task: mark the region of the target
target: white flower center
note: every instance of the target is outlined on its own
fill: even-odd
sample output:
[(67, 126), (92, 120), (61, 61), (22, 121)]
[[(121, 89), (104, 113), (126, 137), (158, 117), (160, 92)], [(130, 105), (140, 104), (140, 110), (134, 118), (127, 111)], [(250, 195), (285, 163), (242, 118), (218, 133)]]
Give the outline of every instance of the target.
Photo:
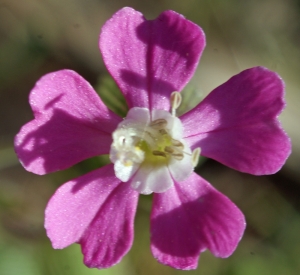
[(179, 118), (175, 117), (175, 110), (179, 106), (181, 99), (178, 95), (173, 93), (171, 97), (172, 109), (172, 114), (163, 110), (152, 110), (151, 116), (149, 109), (136, 107), (129, 110), (126, 118), (121, 122), (113, 133), (113, 141), (110, 152), (110, 158), (114, 165), (114, 169), (117, 177), (124, 182), (131, 180), (131, 186), (141, 193), (146, 194), (153, 192), (164, 192), (173, 185), (173, 178), (178, 181), (182, 181), (190, 175), (198, 161), (199, 148), (192, 153), (183, 138), (183, 127)]

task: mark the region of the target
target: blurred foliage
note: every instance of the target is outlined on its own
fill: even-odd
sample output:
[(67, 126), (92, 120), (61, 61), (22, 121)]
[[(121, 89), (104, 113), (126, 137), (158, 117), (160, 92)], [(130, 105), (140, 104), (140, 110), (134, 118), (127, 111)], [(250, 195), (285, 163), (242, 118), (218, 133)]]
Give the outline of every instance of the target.
[(149, 219), (151, 208), (151, 196), (141, 196), (135, 223), (135, 238), (133, 248), (120, 264), (106, 270), (89, 269), (84, 266), (79, 245), (73, 245), (63, 250), (54, 250), (46, 236), (43, 224), (43, 212), (49, 198), (62, 183), (108, 163), (108, 156), (96, 157), (80, 163), (69, 169), (42, 177), (26, 172), (18, 162), (13, 149), (13, 138), (23, 124), (31, 120), (33, 116), (28, 103), (28, 95), (35, 82), (46, 73), (65, 68), (73, 69), (90, 81), (109, 108), (124, 118), (127, 111), (125, 101), (115, 83), (106, 72), (98, 48), (99, 31), (104, 22), (122, 6), (131, 6), (140, 11), (150, 20), (166, 9), (173, 9), (201, 26), (207, 35), (207, 46), (196, 74), (183, 92), (183, 102), (179, 114), (191, 109), (215, 87), (243, 69), (258, 65), (265, 66), (278, 72), (286, 82), (287, 109), (280, 118), (293, 142), (293, 153), (286, 165), (276, 176), (256, 177), (236, 172), (204, 157), (196, 171), (234, 201), (245, 214), (248, 224), (245, 235), (235, 253), (229, 259), (217, 259), (207, 252), (201, 254), (199, 268), (188, 274), (223, 275), (295, 275), (300, 273), (298, 257), (300, 253), (300, 205), (299, 201), (300, 189), (300, 133), (298, 125), (300, 95), (299, 91), (300, 49), (299, 31), (300, 27), (299, 0), (253, 0), (249, 1), (235, 0), (153, 0), (149, 1), (129, 0), (85, 0), (1, 0), (0, 5), (0, 143), (0, 275), (27, 275), (43, 274), (48, 275), (133, 274), (182, 274), (187, 272), (172, 269), (157, 263), (150, 253), (149, 228)]
[(106, 75), (99, 79), (99, 80), (96, 86), (96, 90), (101, 98), (102, 100), (108, 108), (117, 114), (122, 117), (126, 117), (126, 115), (128, 111), (128, 107), (124, 97), (118, 88), (116, 83), (110, 76)]

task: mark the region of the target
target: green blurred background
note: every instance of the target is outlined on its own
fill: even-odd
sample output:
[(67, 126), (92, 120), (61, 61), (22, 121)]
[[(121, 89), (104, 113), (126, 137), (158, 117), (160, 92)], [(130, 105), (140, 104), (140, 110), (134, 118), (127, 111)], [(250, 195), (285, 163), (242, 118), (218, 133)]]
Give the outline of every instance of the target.
[(285, 81), (287, 106), (280, 118), (293, 143), (293, 152), (283, 169), (276, 175), (257, 177), (237, 172), (211, 160), (204, 160), (196, 171), (235, 202), (245, 214), (248, 225), (244, 236), (234, 254), (228, 259), (214, 258), (209, 251), (201, 254), (198, 269), (188, 274), (277, 275), (300, 274), (300, 199), (300, 143), (299, 110), (300, 92), (300, 0), (178, 0), (124, 1), (118, 0), (0, 0), (0, 190), (0, 275), (40, 275), (145, 274), (182, 274), (188, 272), (175, 270), (157, 263), (151, 255), (149, 245), (149, 217), (151, 206), (151, 196), (141, 196), (135, 223), (135, 238), (133, 248), (120, 264), (106, 270), (87, 269), (83, 264), (79, 245), (75, 245), (63, 250), (54, 250), (46, 236), (43, 223), (45, 205), (56, 188), (66, 181), (98, 167), (106, 161), (102, 158), (97, 158), (81, 163), (70, 169), (42, 177), (26, 172), (19, 163), (13, 151), (13, 138), (22, 125), (33, 118), (28, 102), (28, 95), (35, 82), (46, 73), (65, 68), (76, 70), (92, 84), (111, 107), (121, 113), (125, 111), (118, 96), (116, 87), (105, 69), (98, 47), (98, 39), (100, 28), (108, 18), (121, 7), (130, 6), (140, 11), (149, 19), (154, 19), (162, 10), (173, 9), (201, 26), (206, 33), (207, 45), (195, 76), (184, 91), (186, 99), (193, 97), (191, 101), (185, 100), (185, 108), (191, 108), (195, 97), (200, 100), (214, 88), (242, 70), (259, 64), (279, 73)]

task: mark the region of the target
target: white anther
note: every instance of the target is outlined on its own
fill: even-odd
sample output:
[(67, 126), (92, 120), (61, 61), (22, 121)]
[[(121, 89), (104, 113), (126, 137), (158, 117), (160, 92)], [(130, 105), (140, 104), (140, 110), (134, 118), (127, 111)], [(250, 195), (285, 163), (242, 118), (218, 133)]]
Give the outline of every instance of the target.
[(195, 149), (194, 149), (192, 153), (192, 163), (194, 167), (196, 167), (199, 161), (201, 150), (201, 148), (199, 147)]
[(176, 110), (180, 105), (182, 101), (182, 97), (180, 93), (175, 91), (173, 92), (172, 92), (170, 97), (171, 107), (171, 112), (174, 117), (176, 114)]

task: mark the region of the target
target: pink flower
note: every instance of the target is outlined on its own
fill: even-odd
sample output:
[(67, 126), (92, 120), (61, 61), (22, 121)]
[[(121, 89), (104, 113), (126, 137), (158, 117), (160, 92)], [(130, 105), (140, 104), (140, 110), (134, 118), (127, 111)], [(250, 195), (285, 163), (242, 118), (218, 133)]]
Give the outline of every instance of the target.
[(154, 256), (161, 263), (180, 269), (196, 269), (200, 253), (208, 248), (217, 257), (227, 257), (233, 253), (244, 232), (245, 222), (243, 214), (229, 199), (217, 191), (205, 180), (193, 172), (201, 149), (202, 155), (216, 160), (236, 170), (257, 175), (273, 174), (280, 169), (290, 153), (290, 141), (277, 119), (285, 104), (283, 82), (277, 74), (261, 67), (245, 70), (214, 90), (197, 107), (178, 118), (175, 113), (181, 99), (179, 93), (170, 94), (175, 91), (181, 91), (193, 75), (205, 45), (205, 38), (202, 29), (173, 11), (163, 12), (156, 20), (148, 21), (138, 12), (130, 8), (124, 8), (117, 12), (102, 28), (99, 45), (106, 66), (123, 93), (130, 109), (125, 119), (120, 118), (105, 106), (89, 83), (73, 71), (63, 70), (45, 75), (37, 82), (30, 95), (30, 103), (36, 118), (21, 128), (15, 140), (16, 152), (25, 169), (39, 175), (67, 168), (87, 158), (108, 153), (113, 163), (68, 182), (61, 186), (50, 200), (46, 209), (45, 228), (54, 248), (64, 248), (73, 243), (81, 244), (85, 264), (90, 267), (105, 268), (118, 263), (131, 247), (133, 240), (133, 225), (139, 193), (146, 194), (154, 192), (151, 216), (151, 249)]

